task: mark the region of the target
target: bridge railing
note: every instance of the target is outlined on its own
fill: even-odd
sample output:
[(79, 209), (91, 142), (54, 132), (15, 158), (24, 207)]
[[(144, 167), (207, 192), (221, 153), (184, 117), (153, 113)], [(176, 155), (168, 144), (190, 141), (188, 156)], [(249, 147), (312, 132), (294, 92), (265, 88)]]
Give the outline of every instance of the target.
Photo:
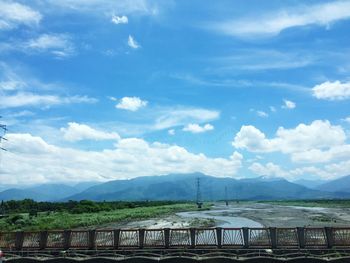
[(242, 248), (246, 249), (253, 248), (328, 248), (339, 247), (341, 248), (350, 247), (350, 228), (325, 227), (321, 228), (298, 227), (296, 228), (279, 228), (271, 227), (269, 228), (184, 228), (172, 229), (168, 228), (162, 229), (141, 229), (65, 230), (49, 231), (27, 232), (0, 232), (0, 248), (4, 250), (32, 250), (55, 249), (61, 250), (74, 249), (127, 249), (160, 248), (168, 249), (175, 248)]

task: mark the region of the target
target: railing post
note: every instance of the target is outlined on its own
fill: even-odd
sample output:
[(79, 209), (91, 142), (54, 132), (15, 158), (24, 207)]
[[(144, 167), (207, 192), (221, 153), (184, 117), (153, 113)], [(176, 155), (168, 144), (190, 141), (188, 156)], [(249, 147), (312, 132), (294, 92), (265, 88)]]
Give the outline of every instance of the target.
[(167, 250), (170, 246), (170, 228), (166, 228), (162, 231), (164, 231), (164, 237), (165, 247)]
[(114, 249), (118, 249), (119, 245), (120, 233), (120, 229), (117, 229), (113, 230), (113, 235), (114, 239), (113, 241)]
[(297, 231), (299, 246), (301, 248), (305, 248), (305, 227), (297, 227)]
[(71, 230), (65, 230), (64, 233), (64, 249), (67, 250), (70, 248), (71, 238)]
[(195, 245), (196, 241), (196, 229), (194, 228), (190, 228), (190, 239), (191, 243), (190, 247), (193, 248), (195, 248), (196, 244)]
[(96, 230), (89, 230), (88, 234), (89, 238), (89, 249), (95, 249), (96, 245)]
[(40, 241), (39, 243), (40, 249), (45, 249), (47, 247), (47, 243), (48, 233), (47, 231), (41, 231), (40, 234)]
[(222, 229), (221, 227), (217, 227), (216, 229), (217, 243), (218, 248), (222, 248)]
[(327, 246), (328, 248), (332, 248), (334, 245), (334, 229), (331, 227), (325, 227), (325, 231), (326, 235)]
[(277, 228), (275, 227), (270, 227), (269, 229), (271, 244), (271, 248), (273, 249), (277, 248)]
[(143, 249), (142, 248), (144, 247), (145, 233), (145, 229), (139, 229), (139, 248)]
[(24, 232), (22, 231), (18, 231), (17, 233), (16, 231), (16, 235), (15, 246), (16, 250), (22, 250), (24, 238)]
[(249, 248), (249, 228), (245, 227), (242, 228), (243, 236), (244, 248)]

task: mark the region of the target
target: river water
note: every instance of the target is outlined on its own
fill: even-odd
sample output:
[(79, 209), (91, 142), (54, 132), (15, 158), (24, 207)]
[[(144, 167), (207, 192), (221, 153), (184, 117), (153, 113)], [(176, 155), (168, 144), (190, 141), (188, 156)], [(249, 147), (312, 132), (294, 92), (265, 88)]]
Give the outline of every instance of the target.
[[(212, 210), (204, 211), (199, 211), (181, 212), (176, 214), (178, 217), (186, 219), (196, 219), (194, 218), (203, 219), (214, 219), (216, 222), (216, 226), (221, 227), (231, 228), (252, 227), (250, 228), (259, 227), (263, 227), (263, 225), (253, 220), (247, 218), (233, 215), (238, 211), (240, 211), (243, 209), (230, 206), (220, 205), (215, 205)], [(250, 208), (245, 208), (248, 209)]]

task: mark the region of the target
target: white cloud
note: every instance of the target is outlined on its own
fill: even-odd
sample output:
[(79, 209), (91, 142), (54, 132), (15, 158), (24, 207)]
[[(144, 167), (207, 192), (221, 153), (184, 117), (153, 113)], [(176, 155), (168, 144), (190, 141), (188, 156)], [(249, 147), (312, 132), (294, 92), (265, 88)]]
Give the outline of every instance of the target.
[(324, 3), (300, 7), (292, 9), (287, 9), (271, 12), (262, 16), (256, 15), (253, 17), (240, 18), (222, 22), (213, 23), (208, 27), (222, 33), (233, 36), (246, 38), (255, 37), (265, 37), (277, 35), (284, 30), (288, 28), (311, 25), (316, 25), (328, 27), (330, 24), (343, 19), (350, 19), (350, 1), (333, 1)]
[(202, 133), (213, 130), (214, 128), (214, 126), (210, 124), (206, 124), (202, 126), (201, 126), (197, 124), (189, 124), (183, 128), (183, 131), (185, 131), (193, 133)]
[(293, 162), (315, 163), (320, 163), (329, 162), (336, 159), (345, 159), (349, 158), (350, 154), (350, 145), (346, 144), (342, 145), (339, 145), (333, 146), (326, 150), (314, 149), (310, 149), (305, 151), (292, 153), (291, 158)]
[(255, 162), (248, 168), (250, 170), (256, 174), (262, 176), (281, 177), (287, 177), (290, 175), (279, 166), (271, 162), (270, 162), (265, 165)]
[(2, 157), (2, 161), (7, 165), (2, 167), (2, 180), (13, 184), (25, 181), (29, 181), (33, 183), (56, 182), (66, 182), (106, 180), (135, 178), (139, 176), (162, 175), (172, 173), (184, 173), (201, 172), (209, 175), (226, 177), (228, 176), (235, 177), (242, 164), (242, 155), (235, 152), (228, 158), (210, 158), (202, 154), (195, 154), (188, 151), (184, 148), (176, 145), (170, 145), (157, 142), (153, 143), (149, 143), (141, 139), (133, 138), (122, 139), (117, 142), (114, 149), (106, 149), (99, 151), (86, 151), (69, 148), (63, 148), (48, 143), (41, 138), (27, 134), (8, 134), (8, 140), (5, 146), (9, 150)]
[(256, 112), (259, 117), (267, 118), (269, 116), (266, 112), (258, 110), (257, 112)]
[[(225, 71), (230, 73), (232, 70), (239, 71), (253, 71), (276, 70), (282, 70), (296, 68), (302, 68), (313, 64), (317, 59), (315, 54), (306, 53), (302, 51), (295, 52), (293, 51), (286, 51), (282, 52), (275, 49), (236, 49), (232, 55), (227, 55), (223, 57), (218, 57), (211, 60), (218, 63), (219, 66), (214, 69), (219, 72)], [(252, 86), (259, 85), (292, 88), (300, 88), (300, 86), (286, 83), (253, 81), (251, 80), (248, 81), (244, 80), (239, 81), (235, 80), (235, 82), (230, 83), (230, 82), (225, 85), (239, 85)]]
[(173, 129), (169, 129), (168, 132), (169, 135), (175, 135), (175, 130)]
[(270, 106), (269, 108), (271, 112), (276, 112), (276, 108), (274, 106)]
[(109, 15), (117, 13), (140, 15), (147, 15), (152, 16), (157, 15), (162, 7), (167, 5), (167, 3), (150, 1), (146, 0), (125, 0), (121, 1), (99, 0), (59, 0), (61, 1), (53, 0), (48, 0), (41, 4), (46, 4), (46, 11), (59, 12), (79, 12), (94, 15), (94, 16), (99, 15), (103, 16), (107, 14)]
[(71, 40), (71, 37), (66, 34), (43, 34), (38, 37), (30, 40), (24, 44), (24, 47), (27, 52), (48, 52), (52, 54), (58, 58), (63, 58), (71, 56), (75, 53), (75, 49), (73, 44)]
[(342, 120), (348, 123), (350, 123), (350, 116), (348, 117), (347, 117), (343, 119)]
[(212, 121), (218, 119), (220, 116), (220, 112), (215, 110), (211, 110), (200, 108), (184, 108), (176, 107), (178, 108), (173, 108), (162, 110), (158, 110), (160, 116), (156, 118), (155, 124), (153, 126), (154, 129), (159, 130), (177, 126), (186, 125), (189, 123), (200, 123)]
[(313, 92), (313, 96), (317, 98), (317, 99), (336, 100), (341, 100), (350, 99), (350, 82), (346, 82), (342, 83), (339, 81), (331, 82), (327, 81), (325, 82), (320, 84), (313, 87), (312, 92)]
[(29, 106), (48, 107), (48, 106), (64, 104), (79, 103), (94, 103), (98, 101), (96, 99), (85, 96), (80, 96), (62, 97), (58, 95), (36, 94), (29, 92), (18, 92), (18, 93), (7, 95), (0, 94), (0, 102), (1, 100), (0, 108), (9, 108)]
[(132, 111), (136, 111), (143, 107), (145, 107), (148, 103), (147, 101), (143, 100), (142, 100), (138, 97), (123, 97), (116, 106), (116, 108), (121, 109)]
[(127, 24), (128, 22), (128, 17), (124, 15), (122, 16), (120, 16), (112, 15), (111, 22), (115, 24)]
[(83, 140), (119, 140), (120, 138), (119, 134), (114, 132), (107, 132), (99, 130), (97, 130), (85, 124), (81, 124), (74, 122), (69, 122), (67, 128), (62, 128), (60, 129), (63, 134), (63, 137), (65, 140), (73, 142)]
[[(233, 142), (233, 146), (239, 149), (245, 149), (252, 152), (260, 152), (264, 153), (273, 152), (281, 152), (287, 154), (291, 154), (292, 160), (300, 162), (303, 161), (317, 162), (322, 161), (329, 161), (335, 158), (339, 158), (346, 155), (348, 148), (344, 147), (346, 139), (346, 134), (342, 127), (340, 126), (331, 125), (329, 121), (317, 120), (308, 125), (304, 124), (300, 124), (293, 129), (286, 129), (282, 127), (278, 128), (275, 138), (269, 139), (258, 129), (250, 125), (246, 126), (242, 126), (240, 131), (236, 135)], [(328, 151), (328, 157), (317, 158), (316, 153), (320, 155), (319, 151)], [(309, 155), (313, 153), (314, 155), (314, 159)]]
[(284, 99), (286, 100), (282, 100), (284, 101), (284, 105), (281, 107), (284, 109), (294, 109), (296, 107), (296, 103), (292, 101), (288, 100)]
[(33, 26), (38, 25), (43, 16), (40, 13), (25, 5), (14, 2), (8, 1), (0, 1), (0, 30), (8, 30), (19, 26), (20, 25)]
[(137, 41), (130, 35), (129, 34), (128, 41), (128, 46), (134, 49), (137, 49), (141, 47)]

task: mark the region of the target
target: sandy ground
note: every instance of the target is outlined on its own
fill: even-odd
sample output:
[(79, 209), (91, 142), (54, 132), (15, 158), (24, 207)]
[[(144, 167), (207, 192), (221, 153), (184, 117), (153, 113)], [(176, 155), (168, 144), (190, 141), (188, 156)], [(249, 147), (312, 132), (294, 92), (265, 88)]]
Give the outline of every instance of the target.
[(222, 203), (217, 203), (208, 211), (198, 211), (184, 212), (164, 217), (139, 221), (116, 223), (109, 223), (98, 227), (100, 228), (166, 228), (197, 227), (213, 226), (230, 227), (260, 227), (265, 226), (286, 227), (309, 226), (350, 226), (350, 208), (328, 208), (306, 207), (282, 206), (258, 203), (243, 202), (241, 203), (233, 203), (228, 206)]

